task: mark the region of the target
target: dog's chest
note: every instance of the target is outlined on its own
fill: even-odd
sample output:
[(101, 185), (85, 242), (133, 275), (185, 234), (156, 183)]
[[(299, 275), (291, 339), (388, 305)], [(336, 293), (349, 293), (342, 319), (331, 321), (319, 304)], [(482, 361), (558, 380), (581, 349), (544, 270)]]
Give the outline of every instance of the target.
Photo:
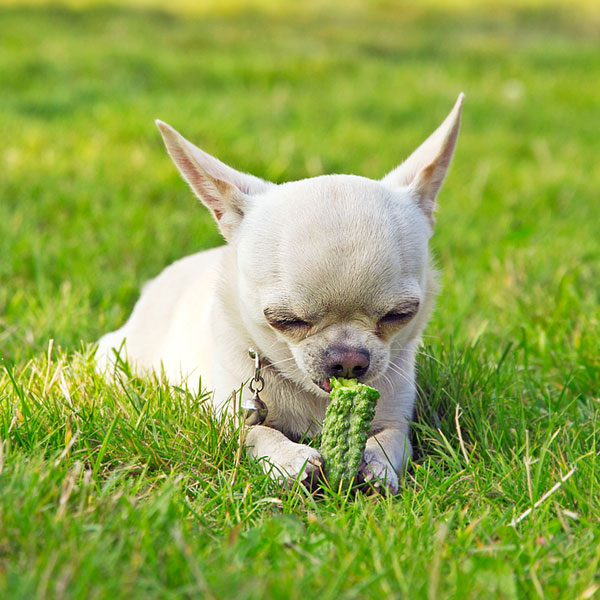
[(268, 407), (269, 412), (265, 424), (280, 431), (293, 441), (297, 441), (307, 436), (313, 437), (320, 433), (328, 403), (328, 398), (322, 399), (303, 390), (290, 382), (280, 380), (273, 383), (266, 395), (261, 394)]

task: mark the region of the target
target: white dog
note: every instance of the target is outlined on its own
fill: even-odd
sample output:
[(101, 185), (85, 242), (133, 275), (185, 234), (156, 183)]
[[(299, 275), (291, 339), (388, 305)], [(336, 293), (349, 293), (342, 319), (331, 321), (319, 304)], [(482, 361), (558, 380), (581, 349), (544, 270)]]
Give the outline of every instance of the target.
[(211, 211), (228, 244), (179, 260), (146, 285), (126, 325), (100, 339), (97, 357), (99, 368), (108, 369), (121, 348), (138, 372), (162, 369), (171, 383), (202, 379), (202, 386), (212, 391), (219, 408), (254, 374), (247, 348), (254, 347), (262, 358), (265, 386), (261, 396), (269, 411), (265, 423), (249, 428), (246, 438), (247, 451), (275, 473), (302, 480), (311, 476), (323, 466), (318, 450), (298, 442), (304, 434), (318, 434), (329, 400), (329, 379), (333, 376), (355, 377), (381, 391), (359, 477), (396, 493), (399, 477), (411, 452), (408, 434), (415, 399), (414, 364), (420, 336), (431, 311), (437, 288), (427, 243), (433, 232), (436, 197), (448, 170), (458, 134), (463, 98), (462, 93), (444, 123), (403, 163), (379, 181), (351, 175), (329, 175), (276, 185), (234, 170), (191, 144), (167, 124), (157, 121), (170, 156), (194, 192)]

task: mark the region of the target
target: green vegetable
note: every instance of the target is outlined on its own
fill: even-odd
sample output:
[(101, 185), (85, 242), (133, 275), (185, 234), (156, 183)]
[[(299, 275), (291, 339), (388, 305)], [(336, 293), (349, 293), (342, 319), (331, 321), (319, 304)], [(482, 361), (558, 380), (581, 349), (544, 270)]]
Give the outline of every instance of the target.
[(362, 461), (369, 429), (375, 414), (375, 407), (380, 394), (377, 390), (360, 383), (355, 379), (331, 378), (332, 389), (330, 399), (322, 429), (320, 451), (325, 463), (325, 474), (330, 485), (334, 490), (347, 489), (355, 479)]

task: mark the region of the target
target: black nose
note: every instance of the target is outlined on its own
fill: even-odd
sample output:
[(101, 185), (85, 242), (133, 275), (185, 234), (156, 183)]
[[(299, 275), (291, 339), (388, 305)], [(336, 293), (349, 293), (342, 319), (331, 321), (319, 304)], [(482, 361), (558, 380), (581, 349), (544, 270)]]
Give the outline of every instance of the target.
[(332, 377), (359, 378), (365, 374), (370, 364), (370, 355), (368, 350), (361, 348), (357, 349), (343, 348), (330, 348), (326, 353), (324, 362), (324, 366), (327, 376)]

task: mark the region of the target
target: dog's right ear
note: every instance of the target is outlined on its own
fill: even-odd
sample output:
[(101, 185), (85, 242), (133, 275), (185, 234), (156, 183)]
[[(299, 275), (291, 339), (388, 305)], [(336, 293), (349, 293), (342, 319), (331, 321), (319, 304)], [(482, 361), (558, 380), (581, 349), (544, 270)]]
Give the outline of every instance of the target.
[(456, 143), (460, 125), (460, 119), (465, 95), (461, 93), (450, 113), (434, 133), (423, 143), (398, 167), (383, 178), (382, 183), (393, 188), (407, 188), (427, 217), (432, 227), (434, 223), (434, 212), (436, 205), (436, 197), (447, 173)]
[(183, 177), (198, 197), (211, 211), (225, 239), (230, 240), (243, 218), (250, 196), (261, 193), (274, 185), (251, 175), (239, 172), (199, 149), (166, 123), (157, 119), (156, 124), (161, 133), (169, 154)]

